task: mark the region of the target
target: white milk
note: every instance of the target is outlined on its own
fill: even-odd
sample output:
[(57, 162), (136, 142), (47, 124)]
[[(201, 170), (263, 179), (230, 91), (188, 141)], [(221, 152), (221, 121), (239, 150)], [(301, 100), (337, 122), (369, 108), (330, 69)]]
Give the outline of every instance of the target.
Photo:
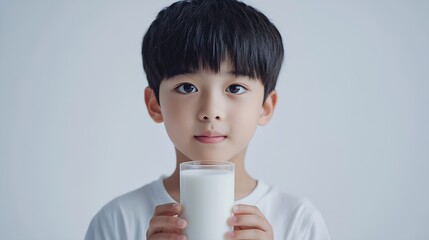
[(183, 208), (183, 212), (182, 217), (186, 219), (188, 224), (185, 230), (185, 234), (189, 240), (219, 240), (224, 239), (225, 234), (233, 229), (227, 225), (227, 220), (232, 214), (231, 210), (234, 203), (234, 171), (222, 170), (200, 169), (188, 169), (180, 172), (180, 197)]

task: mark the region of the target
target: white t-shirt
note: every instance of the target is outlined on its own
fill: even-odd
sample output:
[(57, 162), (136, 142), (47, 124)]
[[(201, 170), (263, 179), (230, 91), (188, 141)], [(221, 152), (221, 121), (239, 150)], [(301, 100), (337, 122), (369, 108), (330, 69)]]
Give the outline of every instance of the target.
[[(92, 220), (86, 234), (85, 240), (142, 240), (146, 239), (146, 233), (155, 208), (157, 205), (175, 202), (164, 188), (162, 177), (157, 180), (142, 187), (119, 197), (106, 204), (95, 216)], [(259, 180), (256, 188), (247, 196), (235, 202), (237, 204), (245, 204), (257, 206), (265, 216), (272, 226), (275, 240), (329, 240), (330, 238), (326, 225), (323, 218), (319, 212), (308, 200), (280, 192), (277, 188), (267, 185)]]

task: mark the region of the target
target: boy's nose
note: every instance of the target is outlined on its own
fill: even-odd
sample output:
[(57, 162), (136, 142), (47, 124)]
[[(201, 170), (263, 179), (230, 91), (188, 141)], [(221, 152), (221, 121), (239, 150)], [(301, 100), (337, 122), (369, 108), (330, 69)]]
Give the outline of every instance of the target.
[(215, 109), (209, 110), (205, 109), (205, 110), (200, 111), (199, 116), (199, 120), (204, 121), (217, 120), (221, 120), (223, 119), (223, 115), (218, 111), (213, 110)]
[(200, 100), (201, 106), (198, 116), (199, 120), (204, 121), (217, 120), (221, 120), (224, 118), (224, 114), (222, 112), (222, 104), (219, 98), (217, 100), (212, 97), (208, 96), (206, 96), (206, 98)]
[(200, 120), (205, 121), (213, 119), (218, 120), (222, 119), (221, 118), (220, 116), (216, 116), (212, 117), (204, 115), (201, 115), (200, 118)]

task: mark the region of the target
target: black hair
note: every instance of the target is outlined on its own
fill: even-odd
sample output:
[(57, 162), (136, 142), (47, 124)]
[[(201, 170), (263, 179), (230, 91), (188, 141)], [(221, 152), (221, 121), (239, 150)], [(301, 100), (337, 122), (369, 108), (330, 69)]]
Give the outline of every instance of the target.
[(283, 60), (284, 52), (281, 35), (277, 29), (266, 16), (254, 8), (236, 0), (187, 0), (174, 3), (170, 6), (161, 10), (147, 31), (143, 39), (142, 50), (143, 65), (149, 85), (154, 91), (159, 104), (159, 87), (162, 80), (179, 74), (192, 72), (202, 69), (209, 69), (215, 72), (219, 72), (221, 63), (228, 60), (233, 66), (236, 74), (260, 79), (264, 85), (264, 101), (269, 93), (274, 90)]

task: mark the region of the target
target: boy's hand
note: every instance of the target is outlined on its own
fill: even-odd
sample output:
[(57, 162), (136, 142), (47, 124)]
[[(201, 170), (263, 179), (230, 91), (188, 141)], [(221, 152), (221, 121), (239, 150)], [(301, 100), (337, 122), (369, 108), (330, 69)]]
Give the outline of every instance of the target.
[(273, 240), (273, 233), (271, 225), (265, 217), (258, 208), (254, 206), (240, 204), (242, 205), (235, 205), (233, 209), (234, 216), (228, 219), (228, 224), (234, 227), (234, 231), (226, 234), (227, 239), (242, 239)]
[(146, 239), (151, 240), (163, 239), (186, 240), (186, 237), (182, 233), (182, 229), (184, 229), (187, 223), (184, 219), (177, 217), (181, 212), (182, 209), (180, 204), (174, 203), (168, 203), (170, 204), (159, 205), (155, 208), (153, 216), (150, 222), (149, 227), (146, 233)]

